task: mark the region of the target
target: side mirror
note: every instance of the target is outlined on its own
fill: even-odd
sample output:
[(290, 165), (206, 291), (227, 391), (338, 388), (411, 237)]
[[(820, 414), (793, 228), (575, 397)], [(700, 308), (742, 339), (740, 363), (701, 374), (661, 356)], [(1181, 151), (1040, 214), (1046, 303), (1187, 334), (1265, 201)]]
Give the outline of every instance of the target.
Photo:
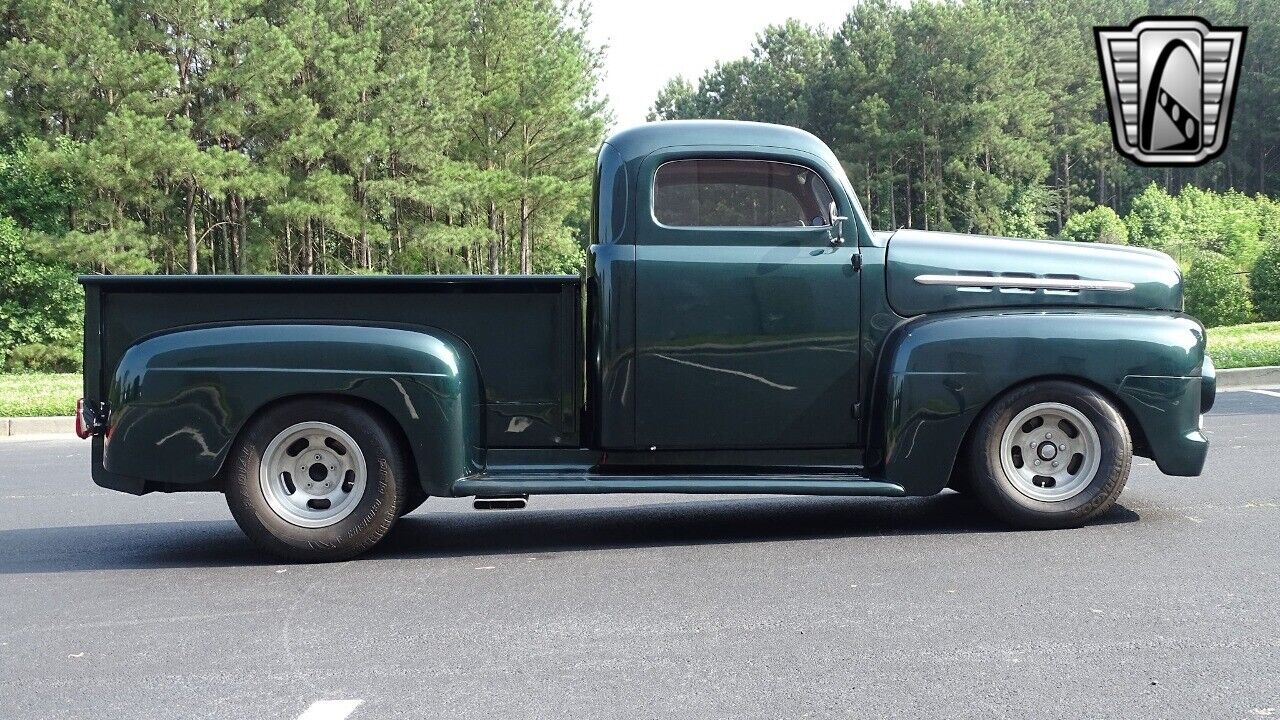
[(831, 245), (838, 246), (845, 244), (844, 229), (844, 223), (849, 217), (838, 215), (838, 208), (834, 199), (829, 205), (829, 213), (830, 221), (833, 226), (831, 240)]

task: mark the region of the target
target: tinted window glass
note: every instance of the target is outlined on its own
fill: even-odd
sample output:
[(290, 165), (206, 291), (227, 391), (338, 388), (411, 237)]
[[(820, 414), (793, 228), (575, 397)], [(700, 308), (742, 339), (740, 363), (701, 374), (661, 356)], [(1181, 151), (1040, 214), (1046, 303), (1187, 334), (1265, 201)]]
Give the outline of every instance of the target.
[(654, 215), (663, 225), (681, 227), (818, 227), (830, 225), (829, 206), (833, 198), (825, 182), (814, 172), (801, 166), (780, 162), (748, 160), (694, 159), (666, 162), (657, 171), (654, 190)]

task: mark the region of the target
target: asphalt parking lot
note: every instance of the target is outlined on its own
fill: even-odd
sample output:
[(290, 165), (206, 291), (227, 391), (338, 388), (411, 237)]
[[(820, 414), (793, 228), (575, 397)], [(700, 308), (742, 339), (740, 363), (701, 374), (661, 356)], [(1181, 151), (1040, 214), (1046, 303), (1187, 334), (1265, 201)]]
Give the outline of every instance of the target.
[(960, 494), (905, 500), (804, 497), (535, 497), (526, 511), (479, 513), (463, 500), (433, 500), (400, 523), (386, 543), (365, 559), (335, 565), (281, 565), (258, 554), (235, 526), (219, 494), (127, 496), (96, 488), (88, 478), (88, 444), (67, 438), (0, 441), (0, 718), (472, 718), (587, 717), (1254, 718), (1280, 715), (1280, 391), (1224, 393), (1206, 423), (1214, 446), (1203, 478), (1169, 478), (1142, 460), (1114, 512), (1082, 530), (1015, 532), (993, 523)]

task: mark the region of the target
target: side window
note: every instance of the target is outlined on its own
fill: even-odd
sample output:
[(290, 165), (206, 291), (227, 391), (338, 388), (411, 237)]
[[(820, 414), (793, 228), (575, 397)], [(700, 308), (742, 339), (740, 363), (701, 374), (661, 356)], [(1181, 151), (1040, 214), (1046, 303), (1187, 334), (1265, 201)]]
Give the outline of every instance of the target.
[(819, 175), (804, 166), (776, 161), (720, 159), (690, 159), (665, 162), (657, 171), (654, 184), (654, 216), (660, 224), (672, 227), (822, 227), (830, 224), (829, 207), (833, 197), (827, 185)]

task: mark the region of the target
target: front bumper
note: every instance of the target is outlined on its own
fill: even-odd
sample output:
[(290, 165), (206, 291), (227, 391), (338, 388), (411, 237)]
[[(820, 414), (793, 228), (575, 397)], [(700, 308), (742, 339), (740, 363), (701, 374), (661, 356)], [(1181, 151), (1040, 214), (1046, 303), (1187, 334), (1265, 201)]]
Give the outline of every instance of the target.
[(1216, 368), (1211, 358), (1205, 354), (1200, 381), (1200, 413), (1204, 414), (1209, 412), (1214, 405), (1216, 398), (1217, 385), (1216, 374)]
[(1200, 420), (1205, 400), (1211, 407), (1217, 385), (1210, 379), (1207, 397), (1204, 377), (1129, 376), (1124, 379), (1119, 392), (1121, 399), (1140, 427), (1151, 457), (1163, 473), (1174, 476), (1198, 476), (1202, 471), (1208, 452), (1208, 438), (1202, 433)]

